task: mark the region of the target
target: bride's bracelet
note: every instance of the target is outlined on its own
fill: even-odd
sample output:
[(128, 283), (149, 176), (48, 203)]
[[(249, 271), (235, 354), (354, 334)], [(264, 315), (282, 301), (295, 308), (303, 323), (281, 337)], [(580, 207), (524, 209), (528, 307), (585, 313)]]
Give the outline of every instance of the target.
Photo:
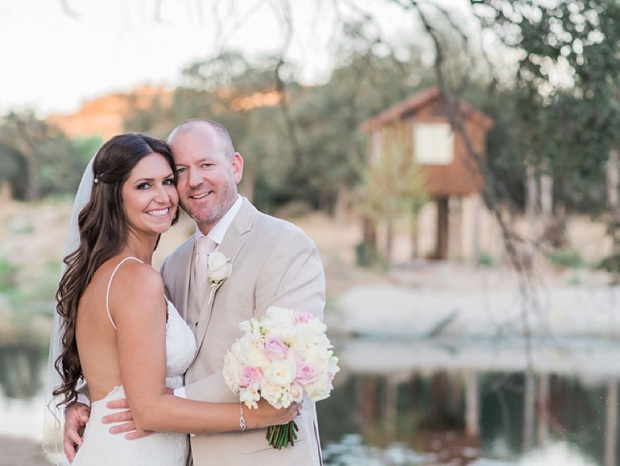
[(241, 431), (245, 431), (247, 426), (246, 421), (244, 415), (243, 402), (240, 402), (240, 415), (239, 424)]

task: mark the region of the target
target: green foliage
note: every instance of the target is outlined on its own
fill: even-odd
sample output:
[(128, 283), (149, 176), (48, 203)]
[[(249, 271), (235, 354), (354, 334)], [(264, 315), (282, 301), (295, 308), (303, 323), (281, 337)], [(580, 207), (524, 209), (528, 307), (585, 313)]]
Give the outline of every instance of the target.
[[(31, 112), (18, 113), (11, 112), (0, 121), (0, 162), (3, 168), (0, 180), (9, 181), (15, 198), (35, 201), (47, 196), (74, 193), (78, 185), (87, 162), (94, 153), (93, 141), (73, 143), (58, 129), (39, 119)], [(87, 159), (82, 151), (87, 147), (90, 153)]]
[(355, 251), (356, 253), (356, 262), (355, 262), (357, 266), (366, 267), (374, 265), (378, 263), (380, 258), (375, 244), (365, 242), (361, 242), (356, 245)]
[(366, 180), (363, 186), (364, 198), (363, 211), (377, 220), (405, 215), (419, 212), (427, 201), (428, 197), (424, 189), (424, 179), (406, 147), (399, 141), (397, 136), (385, 129), (382, 147), (379, 148), (378, 162), (369, 167)]
[[(596, 214), (605, 208), (605, 166), (610, 149), (618, 144), (615, 128), (620, 124), (619, 86), (620, 63), (617, 59), (620, 41), (620, 3), (609, 0), (534, 2), (527, 0), (471, 0), (483, 27), (493, 31), (505, 46), (517, 51), (518, 61), (511, 92), (507, 93), (500, 88), (491, 111), (497, 124), (490, 136), (490, 165), (497, 175), (503, 176), (512, 171), (523, 174), (525, 165), (533, 167), (539, 172), (552, 175), (554, 182), (554, 198), (571, 208)], [(507, 176), (507, 190), (521, 204), (523, 188), (519, 177)]]
[(76, 154), (82, 169), (88, 164), (90, 160), (97, 152), (104, 142), (100, 136), (92, 136), (94, 137), (85, 138), (79, 137), (72, 140), (73, 152)]
[(573, 248), (560, 248), (552, 251), (549, 255), (549, 259), (552, 264), (558, 265), (563, 267), (572, 268), (579, 268), (584, 266), (584, 263), (579, 251)]
[(495, 265), (496, 261), (494, 257), (489, 253), (484, 251), (483, 251), (479, 253), (477, 263), (478, 261), (478, 265), (488, 267)]
[(5, 292), (14, 290), (17, 283), (16, 280), (16, 275), (18, 268), (11, 262), (5, 258), (0, 258), (0, 292)]
[(620, 254), (613, 254), (601, 260), (599, 264), (597, 264), (596, 269), (606, 271), (617, 275), (620, 274)]
[(301, 86), (295, 80), (295, 70), (278, 58), (267, 56), (251, 61), (237, 52), (228, 52), (190, 65), (183, 73), (183, 86), (176, 90), (171, 108), (156, 108), (134, 113), (125, 123), (126, 129), (168, 133), (178, 122), (191, 118), (208, 118), (223, 124), (230, 132), (236, 148), (245, 159), (244, 175), (241, 190), (251, 195), (256, 205), (265, 211), (272, 211), (282, 205), (297, 200), (302, 200), (313, 207), (331, 211), (342, 188), (350, 191), (361, 182), (365, 168), (365, 136), (359, 127), (364, 120), (411, 93), (414, 89), (410, 82), (421, 83), (425, 74), (418, 49), (411, 47), (405, 60), (398, 58), (394, 52), (376, 52), (372, 43), (362, 36), (362, 26), (354, 24), (345, 27), (341, 45), (337, 47), (340, 66), (335, 69), (328, 83), (314, 86)]

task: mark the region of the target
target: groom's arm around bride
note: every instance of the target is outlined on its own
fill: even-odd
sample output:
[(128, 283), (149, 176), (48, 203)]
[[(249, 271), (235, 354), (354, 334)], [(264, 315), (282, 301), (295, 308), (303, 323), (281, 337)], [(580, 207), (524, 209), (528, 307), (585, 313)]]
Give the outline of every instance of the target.
[[(319, 254), (314, 244), (299, 227), (259, 212), (248, 200), (238, 196), (237, 187), (243, 172), (243, 158), (234, 149), (227, 131), (216, 123), (206, 120), (191, 120), (174, 129), (168, 140), (179, 174), (178, 191), (181, 205), (197, 224), (197, 233), (176, 249), (161, 267), (168, 296), (194, 331), (198, 347), (198, 354), (186, 374), (186, 396), (191, 399), (215, 402), (239, 401), (225, 383), (222, 372), (225, 355), (236, 338), (242, 336), (238, 323), (265, 313), (269, 306), (278, 306), (311, 313), (322, 318), (325, 301), (325, 277)], [(191, 447), (194, 464), (223, 466), (289, 464), (314, 466), (322, 464), (315, 405), (305, 398), (303, 412), (297, 420), (299, 437), (294, 446), (279, 450), (270, 447), (265, 437), (265, 429), (235, 433), (191, 436)], [(206, 235), (216, 243), (217, 250), (230, 260), (232, 271), (229, 277), (212, 291), (209, 282), (199, 286), (195, 283), (194, 255), (196, 239)]]
[[(325, 301), (325, 281), (323, 267), (316, 247), (303, 231), (292, 224), (261, 213), (249, 201), (238, 196), (237, 187), (243, 173), (243, 158), (234, 150), (228, 132), (218, 124), (205, 120), (190, 120), (173, 131), (169, 140), (179, 172), (178, 190), (182, 207), (196, 221), (199, 231), (196, 236), (207, 235), (218, 244), (218, 251), (231, 260), (232, 270), (230, 276), (218, 287), (211, 301), (208, 289), (197, 294), (192, 270), (195, 237), (186, 241), (163, 263), (162, 272), (168, 295), (196, 332), (198, 355), (186, 373), (186, 393), (189, 398), (216, 402), (239, 400), (226, 385), (222, 374), (224, 358), (235, 339), (241, 336), (239, 323), (266, 312), (267, 308), (274, 305), (311, 313), (322, 318)], [(267, 442), (265, 429), (251, 432), (193, 436), (191, 441), (194, 464), (245, 465), (255, 466), (277, 464), (314, 465), (322, 464), (315, 406), (306, 398), (301, 416), (298, 420), (299, 437), (294, 446), (281, 450), (273, 450)]]

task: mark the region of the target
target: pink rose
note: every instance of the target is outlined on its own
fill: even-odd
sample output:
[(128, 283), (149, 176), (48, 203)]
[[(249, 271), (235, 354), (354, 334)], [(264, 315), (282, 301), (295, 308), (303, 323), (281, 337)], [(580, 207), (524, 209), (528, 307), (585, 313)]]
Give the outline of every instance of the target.
[(267, 339), (264, 345), (265, 351), (271, 360), (281, 360), (286, 358), (288, 354), (289, 349), (281, 340), (277, 338), (272, 337)]
[(297, 364), (297, 372), (296, 381), (303, 385), (315, 382), (317, 379), (317, 372), (316, 368), (312, 365), (302, 361)]
[(262, 377), (261, 371), (257, 368), (249, 366), (244, 366), (241, 372), (239, 386), (244, 387), (249, 387), (253, 385), (260, 385)]
[(314, 315), (310, 313), (304, 312), (297, 312), (296, 316), (295, 321), (296, 324), (301, 323), (307, 323), (311, 321), (314, 317)]

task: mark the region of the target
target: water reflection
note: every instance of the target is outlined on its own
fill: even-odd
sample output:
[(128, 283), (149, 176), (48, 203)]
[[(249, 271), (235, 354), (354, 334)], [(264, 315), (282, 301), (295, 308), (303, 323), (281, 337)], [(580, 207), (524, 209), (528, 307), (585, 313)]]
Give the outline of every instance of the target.
[(40, 442), (43, 423), (43, 399), (41, 395), (44, 383), (44, 377), (47, 360), (47, 349), (37, 342), (34, 337), (23, 334), (18, 337), (12, 338), (10, 342), (0, 342), (0, 435), (6, 436), (28, 438)]
[[(553, 341), (531, 340), (527, 345), (520, 339), (478, 340), (405, 340), (362, 338), (339, 341), (332, 338), (341, 361), (335, 389), (330, 398), (318, 403), (319, 419), (326, 466), (423, 466), (443, 464), (487, 466), (508, 465), (540, 465), (550, 466), (615, 465), (619, 456), (617, 441), (618, 387), (620, 376), (620, 345), (605, 339)], [(0, 345), (0, 432), (40, 439), (43, 408), (42, 389), (48, 351), (31, 344), (24, 338), (20, 344)]]
[(5, 397), (12, 398), (19, 398), (24, 399), (33, 397), (36, 392), (42, 384), (41, 378), (42, 350), (38, 345), (30, 343), (27, 338), (19, 342), (11, 343), (0, 346), (0, 386)]
[[(343, 370), (336, 382), (340, 384), (329, 399), (319, 403), (320, 424), (328, 465), (351, 464), (342, 459), (358, 453), (359, 464), (427, 465), (432, 464), (568, 464), (615, 465), (618, 457), (617, 424), (620, 345), (601, 339), (579, 340), (523, 340), (516, 338), (497, 341), (492, 339), (462, 340), (395, 340), (376, 338), (358, 338), (336, 343)], [(380, 452), (386, 456), (390, 451), (401, 459), (384, 456), (378, 464), (372, 460)], [(553, 451), (557, 458), (544, 459)]]

